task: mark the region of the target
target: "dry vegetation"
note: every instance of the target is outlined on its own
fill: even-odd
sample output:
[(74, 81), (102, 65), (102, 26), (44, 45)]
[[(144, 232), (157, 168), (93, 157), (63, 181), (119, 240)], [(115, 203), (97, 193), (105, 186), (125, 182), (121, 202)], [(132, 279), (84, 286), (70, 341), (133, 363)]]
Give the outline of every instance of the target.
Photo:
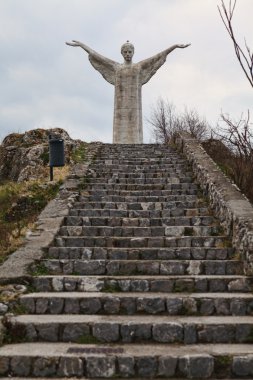
[(35, 222), (39, 214), (49, 201), (55, 197), (64, 178), (68, 172), (68, 167), (62, 168), (55, 168), (55, 181), (51, 183), (48, 180), (28, 181), (20, 183), (10, 181), (0, 184), (0, 262), (4, 261), (7, 255), (8, 255), (14, 251), (24, 243), (24, 238), (28, 229), (32, 229)]
[[(47, 204), (51, 200), (57, 195), (60, 186), (69, 173), (70, 165), (85, 161), (87, 152), (87, 143), (79, 141), (77, 146), (70, 150), (66, 166), (59, 168), (54, 168), (54, 181), (49, 183), (49, 156), (45, 154), (45, 159), (42, 167), (38, 168), (38, 172), (44, 171), (47, 177), (43, 179), (19, 182), (6, 180), (0, 183), (0, 263), (4, 261), (8, 255), (14, 251), (24, 243), (24, 239), (26, 234), (29, 229), (33, 229), (36, 220), (39, 214)], [(37, 132), (35, 130), (33, 134)]]
[(235, 183), (253, 204), (253, 129), (249, 112), (246, 116), (242, 115), (239, 121), (234, 121), (227, 115), (222, 114), (218, 127), (213, 130), (202, 116), (201, 118), (195, 110), (187, 110), (182, 113), (178, 113), (174, 105), (162, 99), (158, 99), (156, 106), (151, 111), (151, 116), (148, 122), (152, 126), (154, 138), (157, 143), (170, 144), (174, 144), (175, 139), (180, 132), (185, 131), (189, 133), (198, 140), (224, 173), (235, 182)]

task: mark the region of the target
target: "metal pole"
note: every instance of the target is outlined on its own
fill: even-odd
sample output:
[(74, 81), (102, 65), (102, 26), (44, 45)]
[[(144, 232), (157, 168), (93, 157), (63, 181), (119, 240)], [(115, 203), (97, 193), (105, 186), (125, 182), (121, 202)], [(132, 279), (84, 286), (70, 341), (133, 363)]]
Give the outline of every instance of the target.
[(50, 181), (53, 181), (53, 166), (50, 166)]

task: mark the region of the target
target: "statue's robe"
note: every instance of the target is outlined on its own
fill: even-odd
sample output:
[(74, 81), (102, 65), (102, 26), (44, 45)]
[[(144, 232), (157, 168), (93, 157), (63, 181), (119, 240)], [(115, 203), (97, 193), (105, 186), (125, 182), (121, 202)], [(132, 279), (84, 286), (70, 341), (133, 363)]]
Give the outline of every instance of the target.
[(115, 86), (114, 103), (113, 139), (113, 143), (120, 144), (143, 144), (142, 109), (142, 97), (141, 93), (142, 85), (148, 82), (156, 72), (164, 63), (168, 54), (166, 50), (138, 63), (121, 64), (111, 60), (93, 51), (89, 55), (89, 59), (93, 67), (100, 72), (104, 79)]

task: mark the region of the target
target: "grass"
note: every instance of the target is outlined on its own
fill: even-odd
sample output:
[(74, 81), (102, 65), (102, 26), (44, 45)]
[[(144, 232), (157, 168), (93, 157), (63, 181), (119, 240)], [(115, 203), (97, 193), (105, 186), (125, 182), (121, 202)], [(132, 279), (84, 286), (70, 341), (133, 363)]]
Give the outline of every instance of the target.
[(16, 315), (20, 315), (27, 314), (28, 312), (28, 311), (25, 306), (21, 304), (17, 301), (10, 305), (10, 309), (11, 313), (15, 314)]
[(40, 263), (36, 265), (35, 268), (31, 268), (30, 271), (31, 275), (34, 276), (41, 276), (48, 275), (49, 273), (49, 269), (42, 263)]
[(24, 238), (27, 231), (32, 228), (39, 214), (49, 201), (55, 197), (62, 182), (58, 174), (58, 181), (50, 183), (45, 181), (31, 181), (19, 183), (9, 181), (4, 183), (0, 184), (0, 239), (1, 243), (0, 248), (0, 263), (4, 261), (6, 257), (20, 247), (24, 242)]
[(218, 372), (221, 377), (224, 378), (228, 378), (230, 374), (233, 357), (227, 355), (223, 355), (221, 356), (217, 356), (213, 359), (215, 360), (214, 364), (215, 372)]
[(80, 146), (72, 151), (72, 159), (74, 162), (75, 163), (81, 163), (86, 161), (87, 149), (87, 143), (81, 142)]
[(216, 245), (217, 248), (231, 248), (232, 246), (232, 241), (228, 239), (224, 239), (224, 240)]
[(23, 326), (19, 324), (12, 324), (7, 319), (3, 321), (6, 329), (5, 332), (3, 339), (3, 343), (5, 344), (9, 344), (20, 343), (25, 342), (25, 326)]
[(97, 344), (101, 343), (97, 338), (91, 335), (84, 335), (80, 336), (77, 340), (77, 343), (80, 344)]
[(81, 192), (81, 190), (85, 190), (89, 184), (91, 179), (90, 178), (88, 175), (84, 177), (83, 177), (78, 185), (78, 188)]
[(109, 283), (107, 284), (106, 284), (104, 288), (103, 287), (102, 292), (109, 293), (113, 293), (120, 292), (122, 291), (118, 283), (111, 284), (113, 283)]

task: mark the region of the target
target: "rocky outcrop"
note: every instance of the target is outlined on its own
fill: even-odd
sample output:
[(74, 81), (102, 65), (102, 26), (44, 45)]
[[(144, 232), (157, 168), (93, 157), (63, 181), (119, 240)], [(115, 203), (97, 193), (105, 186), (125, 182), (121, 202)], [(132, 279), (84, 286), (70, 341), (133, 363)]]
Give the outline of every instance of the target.
[(44, 178), (48, 176), (49, 148), (48, 140), (49, 138), (49, 134), (60, 136), (64, 141), (66, 163), (71, 163), (71, 154), (73, 150), (79, 147), (82, 142), (79, 140), (72, 140), (66, 131), (60, 128), (54, 128), (52, 129), (36, 129), (28, 131), (22, 134), (13, 133), (5, 137), (0, 147), (0, 181), (6, 180), (10, 180), (19, 182), (33, 179)]

